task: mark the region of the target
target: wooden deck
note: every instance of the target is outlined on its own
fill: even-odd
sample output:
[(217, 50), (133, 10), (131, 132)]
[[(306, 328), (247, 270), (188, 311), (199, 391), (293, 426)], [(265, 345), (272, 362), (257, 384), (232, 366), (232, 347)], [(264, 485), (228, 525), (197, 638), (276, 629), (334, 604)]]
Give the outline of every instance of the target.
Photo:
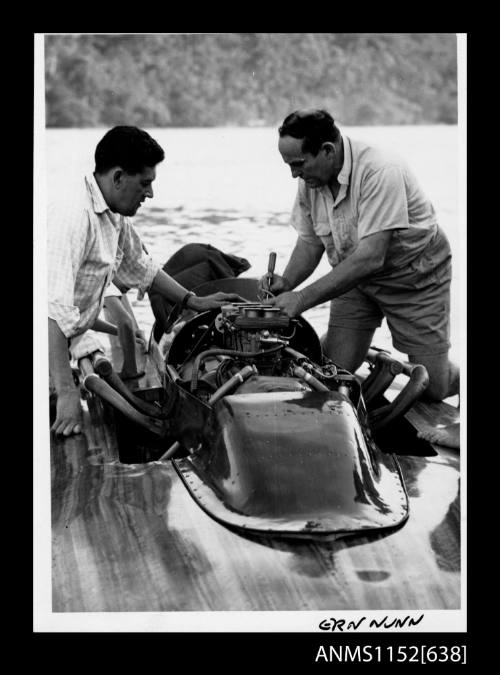
[[(113, 432), (112, 415), (94, 398), (84, 408), (84, 434), (64, 440), (52, 437), (51, 450), (52, 492), (52, 612), (127, 612), (229, 610), (403, 610), (460, 609), (460, 484), (459, 453), (436, 446), (437, 455), (429, 457), (402, 456), (400, 462), (410, 500), (410, 517), (403, 527), (384, 536), (359, 537), (327, 543), (288, 542), (245, 537), (230, 531), (207, 516), (190, 497), (171, 463), (120, 464), (116, 438)], [(432, 406), (417, 404), (408, 416), (417, 428), (428, 423), (445, 423), (455, 418), (456, 410), (444, 404)], [(153, 386), (159, 384), (148, 360), (146, 375), (138, 385)]]

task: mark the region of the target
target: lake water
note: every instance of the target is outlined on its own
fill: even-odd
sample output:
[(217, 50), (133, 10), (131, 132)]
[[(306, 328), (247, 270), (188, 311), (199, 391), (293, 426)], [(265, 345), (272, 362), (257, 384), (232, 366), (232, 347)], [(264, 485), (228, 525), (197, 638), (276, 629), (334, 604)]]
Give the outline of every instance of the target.
[[(153, 257), (162, 265), (182, 244), (196, 242), (209, 243), (227, 252), (247, 258), (253, 266), (243, 275), (259, 277), (266, 272), (269, 252), (277, 251), (276, 273), (283, 271), (296, 238), (288, 220), (297, 185), (277, 151), (277, 130), (273, 128), (224, 128), (205, 129), (147, 129), (165, 150), (166, 160), (158, 166), (153, 199), (143, 206), (135, 218), (136, 227)], [(342, 127), (345, 133), (356, 139), (367, 141), (396, 152), (407, 161), (434, 205), (441, 225), (449, 237), (454, 257), (452, 292), (452, 357), (458, 361), (463, 313), (461, 276), (465, 273), (465, 231), (459, 211), (459, 134), (456, 126), (392, 126), (388, 127)], [(105, 129), (50, 129), (46, 135), (47, 183), (49, 197), (57, 190), (67, 191), (84, 173), (93, 169), (93, 154), (96, 144), (105, 133)], [(134, 290), (128, 293), (139, 323), (148, 334), (154, 320), (147, 298), (139, 303)], [(328, 302), (307, 312), (306, 317), (321, 335), (326, 329), (328, 320)], [(394, 351), (385, 321), (375, 335), (374, 344)], [(331, 269), (324, 259), (310, 280), (316, 279)]]

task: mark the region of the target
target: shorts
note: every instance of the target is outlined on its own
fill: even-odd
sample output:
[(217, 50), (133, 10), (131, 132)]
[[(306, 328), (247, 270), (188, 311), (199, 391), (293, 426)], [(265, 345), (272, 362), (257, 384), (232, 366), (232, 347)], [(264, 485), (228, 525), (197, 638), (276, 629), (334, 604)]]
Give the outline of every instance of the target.
[(331, 301), (329, 325), (329, 330), (339, 327), (373, 331), (381, 325), (383, 317), (387, 319), (394, 347), (402, 353), (415, 356), (446, 354), (450, 347), (450, 297), (451, 275), (451, 253), (447, 237), (439, 230), (421, 254), (404, 267), (374, 278)]

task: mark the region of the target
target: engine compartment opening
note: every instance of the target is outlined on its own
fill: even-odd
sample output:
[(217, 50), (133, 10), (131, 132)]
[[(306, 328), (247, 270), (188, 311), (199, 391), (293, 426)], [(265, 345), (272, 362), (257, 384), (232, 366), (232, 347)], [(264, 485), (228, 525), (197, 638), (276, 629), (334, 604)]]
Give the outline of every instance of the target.
[[(113, 413), (119, 451), (119, 462), (127, 464), (145, 463), (158, 460), (165, 451), (176, 440), (168, 436), (162, 438), (137, 425), (118, 410), (108, 406)], [(134, 395), (148, 402), (163, 405), (166, 399), (166, 391), (161, 387), (152, 387), (152, 388), (134, 391)]]

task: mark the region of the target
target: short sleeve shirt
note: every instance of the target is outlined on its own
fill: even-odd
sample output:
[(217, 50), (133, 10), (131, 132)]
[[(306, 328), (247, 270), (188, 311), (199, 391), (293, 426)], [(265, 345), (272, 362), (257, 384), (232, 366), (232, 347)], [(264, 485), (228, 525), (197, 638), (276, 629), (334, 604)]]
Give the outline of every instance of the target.
[(355, 141), (343, 134), (344, 162), (338, 177), (340, 188), (336, 200), (327, 186), (316, 189), (309, 188), (300, 177), (290, 223), (297, 231), (300, 238), (314, 245), (323, 245), (331, 266), (336, 266), (354, 250), (359, 240), (372, 234), (388, 230), (393, 231), (384, 266), (378, 277), (404, 266), (419, 254), (436, 233), (437, 223), (433, 206), (421, 189), (412, 173), (403, 161), (361, 142)]

